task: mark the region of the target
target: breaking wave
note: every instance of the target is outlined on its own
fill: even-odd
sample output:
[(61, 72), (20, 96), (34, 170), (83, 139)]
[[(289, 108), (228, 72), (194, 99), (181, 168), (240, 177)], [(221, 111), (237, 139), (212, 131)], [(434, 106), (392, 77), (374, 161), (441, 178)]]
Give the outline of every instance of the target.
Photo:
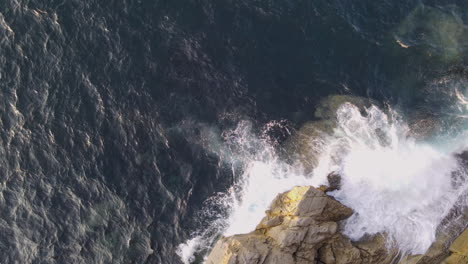
[(411, 135), (408, 126), (403, 122), (393, 118), (374, 106), (367, 109), (365, 116), (361, 115), (358, 108), (346, 103), (338, 111), (338, 128), (335, 133), (335, 140), (340, 149), (341, 158), (338, 164), (332, 164), (342, 177), (342, 188), (331, 195), (354, 210), (354, 214), (345, 224), (344, 233), (352, 239), (358, 240), (366, 234), (386, 233), (390, 235), (396, 245), (404, 252), (415, 254), (422, 254), (427, 250), (435, 239), (437, 227), (448, 214), (468, 188), (465, 171), (461, 167), (454, 153), (427, 142), (418, 142)]
[[(357, 240), (367, 234), (388, 233), (391, 240), (402, 252), (414, 254), (424, 253), (434, 240), (438, 226), (454, 207), (467, 205), (465, 198), (468, 188), (466, 172), (460, 165), (454, 153), (460, 150), (437, 142), (417, 140), (406, 122), (393, 109), (381, 109), (376, 106), (372, 106), (363, 110), (349, 103), (345, 103), (337, 110), (334, 130), (325, 134), (319, 138), (320, 144), (311, 144), (310, 147), (321, 148), (315, 153), (320, 153), (318, 164), (311, 173), (306, 174), (301, 166), (284, 161), (277, 152), (277, 146), (259, 136), (254, 134), (248, 122), (243, 122), (224, 139), (227, 144), (236, 145), (238, 150), (235, 156), (235, 162), (242, 165), (242, 174), (230, 190), (207, 202), (206, 211), (215, 205), (225, 212), (207, 228), (194, 234), (192, 239), (179, 246), (178, 253), (186, 264), (194, 260), (194, 252), (207, 251), (219, 234), (228, 235), (252, 232), (263, 216), (270, 203), (277, 194), (299, 185), (307, 185), (318, 186), (327, 183), (327, 175), (332, 172), (338, 172), (342, 178), (342, 188), (329, 194), (354, 210), (353, 216), (345, 222), (343, 232), (351, 238)], [(458, 134), (459, 145), (466, 145), (466, 135)], [(458, 94), (458, 98), (465, 98)]]

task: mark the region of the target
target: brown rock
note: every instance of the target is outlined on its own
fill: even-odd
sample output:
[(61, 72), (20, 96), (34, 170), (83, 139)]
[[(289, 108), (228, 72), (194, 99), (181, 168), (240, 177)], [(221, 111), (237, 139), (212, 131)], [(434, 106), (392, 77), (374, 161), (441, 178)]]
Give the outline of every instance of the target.
[(357, 242), (353, 243), (361, 252), (361, 256), (363, 261), (362, 263), (374, 263), (385, 264), (394, 263), (398, 256), (398, 249), (394, 248), (388, 248), (387, 241), (387, 237), (383, 234), (376, 234), (378, 235), (369, 236), (364, 238)]
[(468, 232), (466, 229), (463, 233), (463, 228), (468, 218), (468, 210), (466, 210), (461, 213), (456, 215), (450, 219), (449, 225), (442, 229), (437, 234), (436, 241), (431, 246), (425, 253), (426, 254), (411, 256), (405, 256), (398, 264), (438, 264), (442, 263), (459, 264), (468, 264), (466, 261), (466, 251), (468, 251)]
[(451, 244), (450, 249), (449, 247), (450, 252), (460, 255), (463, 255), (468, 256), (468, 229), (464, 229), (466, 230)]
[(335, 200), (331, 197), (326, 195), (323, 191), (307, 186), (295, 187), (291, 191), (278, 195), (272, 203), (271, 209), (266, 212), (269, 217), (280, 215), (285, 216), (312, 217), (316, 219), (339, 221), (347, 218), (352, 215), (352, 210)]
[(364, 110), (364, 108), (370, 107), (372, 104), (379, 105), (379, 103), (370, 99), (362, 97), (353, 96), (345, 95), (333, 95), (327, 97), (321, 101), (316, 108), (315, 113), (315, 118), (326, 119), (336, 119), (336, 113), (339, 107), (345, 103), (350, 103), (356, 106), (361, 110)]
[(344, 206), (321, 191), (309, 186), (294, 187), (291, 191), (280, 194), (275, 198), (265, 216), (259, 224), (254, 232), (220, 239), (215, 245), (208, 257), (207, 263), (224, 263), (228, 264), (247, 263), (315, 263), (319, 248), (338, 233), (337, 221), (347, 218), (352, 214), (352, 210)]
[(319, 258), (322, 263), (327, 264), (359, 264), (363, 263), (361, 251), (352, 244), (349, 239), (338, 233), (334, 238), (330, 240), (326, 245), (319, 250)]
[(468, 257), (466, 256), (455, 254), (454, 254), (450, 256), (441, 263), (443, 264), (468, 264)]
[(297, 163), (303, 167), (306, 173), (310, 173), (318, 164), (318, 160), (321, 154), (321, 148), (325, 143), (326, 137), (331, 134), (336, 125), (334, 121), (330, 120), (323, 120), (319, 121), (306, 122), (302, 127), (287, 140), (285, 144), (285, 149), (288, 154), (286, 157), (292, 163)]
[(468, 229), (464, 229), (466, 230), (458, 237), (454, 240), (449, 249), (451, 253), (449, 257), (444, 260), (443, 264), (468, 264)]
[(374, 236), (362, 242), (354, 243), (340, 233), (338, 221), (345, 219), (352, 214), (352, 210), (341, 204), (321, 191), (309, 186), (294, 187), (291, 191), (278, 195), (273, 202), (270, 209), (255, 231), (248, 234), (222, 238), (217, 242), (209, 255), (206, 263), (211, 264), (254, 264), (258, 263), (267, 264), (279, 263), (284, 264), (318, 263), (327, 264), (371, 264), (375, 263), (388, 264), (394, 259), (396, 252), (386, 250), (384, 236)]
[(315, 121), (307, 122), (297, 131), (290, 136), (286, 142), (285, 145), (286, 158), (292, 163), (297, 163), (303, 167), (306, 174), (310, 173), (318, 165), (319, 157), (321, 156), (323, 147), (326, 143), (327, 137), (333, 133), (333, 131), (336, 127), (336, 114), (339, 107), (346, 103), (350, 103), (358, 107), (363, 112), (365, 108), (369, 107), (372, 105), (379, 105), (379, 103), (373, 100), (367, 98), (347, 95), (332, 95), (334, 96), (329, 96), (320, 101), (315, 110), (314, 116), (319, 120)]

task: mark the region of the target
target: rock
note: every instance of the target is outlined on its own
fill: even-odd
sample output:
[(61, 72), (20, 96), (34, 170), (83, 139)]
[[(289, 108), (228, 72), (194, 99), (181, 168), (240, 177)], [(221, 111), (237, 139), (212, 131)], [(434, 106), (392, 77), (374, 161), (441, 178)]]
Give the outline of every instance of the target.
[(398, 264), (438, 264), (442, 263), (459, 264), (468, 264), (467, 258), (468, 246), (468, 228), (462, 234), (457, 236), (463, 229), (459, 225), (466, 225), (466, 221), (468, 220), (468, 210), (464, 210), (466, 212), (459, 214), (453, 216), (457, 219), (450, 219), (451, 223), (452, 224), (440, 230), (437, 234), (436, 240), (427, 251), (425, 254), (412, 256), (405, 256)]
[(394, 262), (398, 255), (398, 249), (388, 249), (386, 245), (386, 239), (384, 235), (369, 236), (361, 241), (353, 242), (341, 234), (338, 234), (326, 244), (324, 247), (319, 250), (320, 261), (325, 264), (368, 264), (372, 263), (387, 264), (394, 263)]
[(377, 102), (367, 98), (347, 95), (333, 95), (327, 97), (319, 102), (318, 106), (317, 106), (314, 114), (316, 118), (333, 120), (336, 119), (336, 113), (338, 109), (342, 104), (346, 103), (350, 103), (358, 107), (362, 112), (366, 108), (370, 107), (372, 105), (381, 105)]
[(464, 164), (465, 167), (468, 167), (468, 151), (465, 151), (463, 152), (455, 155), (460, 159), (460, 162)]
[(323, 190), (325, 192), (329, 192), (337, 190), (339, 190), (341, 186), (341, 176), (338, 174), (334, 172), (333, 172), (328, 175), (327, 174), (327, 178), (329, 186), (320, 186), (319, 190), (320, 189)]
[(410, 256), (404, 256), (400, 261), (398, 264), (415, 264), (419, 263), (424, 255), (412, 255)]
[(379, 105), (379, 103), (370, 99), (361, 97), (345, 95), (333, 95), (325, 98), (319, 102), (314, 114), (318, 120), (305, 123), (296, 133), (289, 137), (284, 146), (287, 159), (292, 163), (299, 163), (304, 169), (305, 173), (308, 174), (318, 165), (318, 160), (321, 155), (324, 148), (327, 144), (328, 137), (332, 135), (334, 130), (336, 127), (336, 114), (339, 107), (345, 103), (350, 103), (358, 107), (363, 113), (365, 108), (369, 107), (372, 105)]
[(395, 42), (404, 48), (414, 48), (421, 49), (426, 56), (450, 63), (463, 58), (466, 47), (467, 35), (467, 30), (462, 18), (460, 16), (463, 12), (456, 7), (451, 5), (445, 6), (432, 7), (420, 4), (412, 11), (409, 14), (398, 27), (395, 33)]
[(303, 186), (301, 187), (296, 187), (289, 191), (277, 196), (273, 201), (271, 205), (271, 209), (266, 212), (267, 216), (286, 216), (290, 217), (294, 216), (305, 217), (314, 217), (312, 219), (337, 221), (345, 219), (352, 215), (352, 211), (350, 208), (346, 207), (331, 197), (325, 194), (324, 192), (309, 186)]
[(450, 237), (446, 234), (439, 234), (436, 240), (426, 252), (425, 254), (415, 255), (404, 256), (398, 264), (439, 264), (449, 255), (447, 251), (448, 244), (450, 241)]
[(451, 255), (447, 258), (445, 259), (443, 263), (446, 264), (468, 264), (468, 229), (465, 229), (465, 230), (460, 236), (456, 238), (449, 248)]
[(318, 160), (326, 143), (327, 136), (331, 135), (336, 124), (330, 120), (322, 120), (320, 121), (314, 121), (305, 123), (304, 125), (285, 142), (285, 151), (289, 154), (285, 157), (292, 163), (296, 163), (303, 167), (306, 174), (310, 173), (318, 164)]
[[(435, 242), (431, 246), (425, 253), (420, 255), (406, 256), (403, 257), (399, 264), (438, 264), (442, 263), (449, 264), (468, 264), (467, 254), (468, 250), (468, 229), (465, 229), (468, 221), (468, 209), (466, 208), (463, 210), (453, 210), (442, 223), (440, 228), (437, 233)], [(455, 155), (464, 166), (468, 167), (468, 150)], [(456, 177), (456, 175), (452, 175), (452, 177)]]
[(360, 250), (353, 245), (349, 239), (340, 234), (338, 234), (333, 238), (321, 248), (319, 250), (319, 258), (322, 263), (327, 264), (341, 264), (362, 263), (362, 254)]
[(265, 236), (252, 234), (245, 235), (237, 235), (230, 237), (220, 239), (214, 246), (206, 263), (211, 264), (224, 264), (247, 263), (260, 263), (264, 262), (267, 256), (271, 255), (273, 249)]
[(455, 254), (464, 255), (468, 256), (468, 229), (466, 229), (452, 244), (449, 249), (450, 251), (451, 252)]
[(398, 257), (399, 253), (398, 249), (394, 248), (389, 248), (386, 235), (382, 234), (376, 234), (378, 235), (368, 236), (363, 238), (359, 241), (352, 243), (360, 250), (362, 255), (361, 257), (363, 261), (362, 263), (370, 263), (389, 264), (394, 262)]
[(344, 206), (323, 192), (311, 187), (295, 187), (291, 191), (280, 194), (275, 198), (265, 216), (259, 224), (254, 232), (243, 235), (237, 235), (219, 240), (209, 255), (206, 263), (314, 263), (318, 248), (327, 240), (334, 236), (338, 230), (338, 224), (334, 222), (347, 218), (352, 214), (352, 210)]
[(311, 263), (340, 264), (363, 263), (380, 263), (385, 264), (389, 263), (395, 255), (386, 249), (383, 236), (375, 236), (364, 242), (355, 244), (339, 232), (339, 221), (344, 220), (353, 214), (352, 210), (321, 191), (310, 186), (294, 187), (291, 191), (280, 194), (275, 198), (265, 216), (254, 231), (248, 234), (238, 235), (221, 238), (215, 245), (208, 257), (206, 263), (211, 264), (239, 264), (247, 263), (251, 264), (260, 263), (267, 264), (280, 263), (284, 264)]
[(441, 121), (435, 117), (418, 111), (414, 111), (408, 116), (409, 134), (410, 136), (416, 139), (421, 140), (429, 138), (439, 129), (441, 129)]
[(468, 262), (468, 257), (466, 256), (464, 256), (455, 254), (450, 256), (441, 264), (467, 264)]

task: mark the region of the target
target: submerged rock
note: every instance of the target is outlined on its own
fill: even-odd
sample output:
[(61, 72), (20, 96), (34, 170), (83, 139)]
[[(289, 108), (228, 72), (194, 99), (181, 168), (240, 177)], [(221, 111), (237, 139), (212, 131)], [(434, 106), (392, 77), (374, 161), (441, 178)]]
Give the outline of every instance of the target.
[(462, 12), (454, 6), (437, 7), (430, 7), (421, 4), (414, 9), (399, 26), (395, 33), (395, 41), (403, 48), (419, 47), (424, 49), (429, 56), (436, 56), (448, 62), (452, 62), (462, 58), (465, 50), (468, 37), (466, 26), (463, 22), (462, 17)]
[(390, 263), (396, 255), (396, 251), (387, 250), (384, 237), (379, 235), (370, 238), (355, 244), (339, 232), (339, 221), (344, 220), (353, 214), (352, 210), (327, 195), (322, 191), (309, 186), (294, 188), (290, 191), (278, 195), (272, 203), (270, 210), (266, 211), (266, 215), (254, 231), (248, 234), (237, 235), (221, 238), (215, 245), (208, 257), (206, 263), (211, 264), (222, 264), (261, 263), (266, 264), (280, 263), (284, 264), (309, 263), (337, 264), (366, 263)]
[(372, 105), (380, 105), (378, 102), (367, 98), (355, 96), (347, 95), (333, 95), (327, 97), (320, 101), (318, 105), (315, 110), (315, 117), (321, 119), (328, 119), (332, 120), (336, 118), (336, 112), (340, 106), (346, 103), (350, 103), (358, 107), (362, 112), (366, 108), (370, 107)]
[(334, 96), (329, 96), (320, 101), (315, 110), (315, 116), (318, 120), (305, 123), (304, 125), (285, 142), (285, 149), (288, 154), (286, 158), (293, 162), (298, 163), (304, 170), (306, 174), (310, 173), (318, 164), (318, 160), (327, 143), (327, 137), (333, 134), (333, 132), (337, 125), (336, 117), (338, 108), (345, 103), (350, 103), (358, 107), (363, 113), (364, 110), (372, 105), (379, 105), (379, 103), (370, 99), (362, 97), (346, 95), (332, 95)]
[(323, 150), (323, 148), (326, 144), (326, 139), (328, 135), (331, 135), (336, 125), (332, 120), (322, 120), (320, 121), (314, 121), (305, 123), (300, 129), (289, 138), (285, 144), (286, 153), (288, 153), (287, 158), (292, 162), (298, 163), (304, 170), (306, 174), (310, 173), (318, 164), (319, 158)]

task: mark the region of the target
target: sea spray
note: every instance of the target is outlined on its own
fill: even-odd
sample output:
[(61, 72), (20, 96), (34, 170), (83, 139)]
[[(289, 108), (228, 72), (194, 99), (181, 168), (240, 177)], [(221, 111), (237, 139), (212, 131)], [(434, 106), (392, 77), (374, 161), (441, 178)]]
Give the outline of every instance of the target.
[[(263, 216), (270, 203), (277, 194), (299, 185), (308, 185), (317, 186), (327, 183), (327, 175), (332, 172), (338, 172), (342, 178), (342, 188), (330, 194), (356, 212), (345, 224), (343, 232), (352, 239), (359, 239), (366, 234), (387, 233), (391, 242), (405, 252), (415, 254), (425, 252), (434, 240), (437, 228), (444, 218), (467, 191), (466, 173), (460, 169), (458, 162), (449, 148), (437, 148), (438, 144), (418, 141), (412, 137), (409, 127), (396, 112), (390, 109), (384, 111), (373, 105), (363, 111), (351, 104), (345, 103), (336, 112), (336, 128), (328, 135), (323, 135), (321, 144), (310, 144), (322, 148), (315, 152), (320, 153), (318, 165), (311, 174), (305, 175), (301, 168), (286, 162), (277, 154), (274, 144), (255, 134), (248, 122), (241, 122), (236, 129), (223, 133), (224, 148), (222, 156), (234, 164), (241, 164), (240, 175), (228, 192), (218, 195), (206, 204), (206, 211), (211, 211), (210, 207), (220, 209), (224, 212), (208, 227), (200, 230), (194, 234), (192, 239), (179, 246), (178, 253), (186, 263), (192, 262), (194, 253), (209, 249), (218, 234), (229, 235), (252, 232)], [(455, 185), (452, 176), (455, 171), (461, 175)]]
[(414, 254), (424, 253), (434, 241), (438, 225), (451, 210), (460, 196), (467, 192), (467, 180), (452, 185), (452, 174), (458, 170), (459, 165), (453, 153), (446, 153), (427, 143), (417, 141), (411, 137), (407, 125), (393, 115), (386, 114), (375, 106), (368, 108), (365, 114), (361, 114), (358, 108), (350, 104), (343, 104), (337, 112), (338, 126), (335, 132), (335, 140), (345, 151), (340, 152), (340, 164), (335, 164), (342, 179), (342, 188), (331, 195), (355, 211), (352, 217), (347, 220), (343, 232), (352, 239), (358, 240), (366, 234), (386, 233), (402, 251)]
[[(195, 231), (189, 240), (178, 246), (177, 253), (185, 264), (194, 261), (196, 253), (208, 250), (219, 234), (228, 235), (247, 233), (253, 231), (264, 215), (270, 204), (277, 194), (283, 192), (300, 185), (309, 185), (309, 181), (300, 168), (291, 165), (282, 160), (276, 149), (276, 142), (267, 136), (266, 132), (274, 127), (283, 126), (281, 122), (273, 121), (266, 124), (259, 134), (254, 133), (250, 122), (241, 121), (235, 129), (222, 132), (223, 145), (214, 135), (210, 134), (211, 141), (204, 147), (222, 159), (222, 162), (231, 167), (234, 175), (241, 173), (236, 178), (233, 185), (227, 192), (218, 194), (206, 201), (202, 214), (204, 218), (210, 218), (214, 219), (209, 225)], [(212, 133), (208, 129), (205, 133)], [(285, 126), (280, 129), (287, 129)], [(216, 213), (218, 217), (213, 217)]]

